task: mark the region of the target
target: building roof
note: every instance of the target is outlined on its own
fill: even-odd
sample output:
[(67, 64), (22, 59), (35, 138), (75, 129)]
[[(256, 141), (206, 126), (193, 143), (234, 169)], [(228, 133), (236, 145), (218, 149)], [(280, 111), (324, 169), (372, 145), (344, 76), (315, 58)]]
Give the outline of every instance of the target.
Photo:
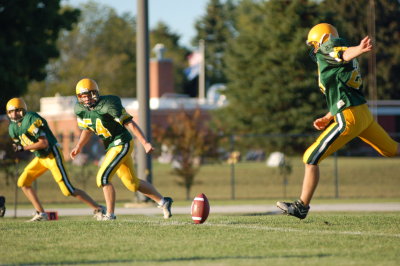
[[(184, 97), (174, 97), (171, 94), (169, 97), (151, 98), (149, 104), (151, 110), (170, 110), (183, 109), (187, 110), (196, 109), (211, 110), (219, 108), (226, 104), (226, 100), (203, 99)], [(54, 97), (44, 97), (40, 99), (40, 113), (43, 115), (66, 115), (73, 114), (73, 111), (76, 100), (76, 96), (61, 96), (57, 95)], [(139, 101), (135, 98), (122, 98), (121, 100), (123, 105), (127, 111), (137, 111), (139, 108)]]

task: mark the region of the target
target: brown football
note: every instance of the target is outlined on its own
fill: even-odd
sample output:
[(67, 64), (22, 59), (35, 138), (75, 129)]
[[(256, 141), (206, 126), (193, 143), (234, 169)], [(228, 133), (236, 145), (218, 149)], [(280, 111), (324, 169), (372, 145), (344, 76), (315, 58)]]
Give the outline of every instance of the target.
[(208, 217), (210, 209), (209, 201), (208, 200), (205, 194), (201, 193), (202, 194), (197, 195), (194, 199), (191, 206), (191, 212), (192, 220), (193, 220), (195, 224), (201, 224), (205, 222)]

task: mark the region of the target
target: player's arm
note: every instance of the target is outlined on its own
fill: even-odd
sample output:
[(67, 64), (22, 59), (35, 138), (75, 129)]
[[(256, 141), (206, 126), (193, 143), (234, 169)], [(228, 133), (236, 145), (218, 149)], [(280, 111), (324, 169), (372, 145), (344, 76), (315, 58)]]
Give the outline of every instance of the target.
[(40, 136), (37, 142), (30, 144), (32, 145), (27, 145), (23, 147), (25, 151), (26, 150), (36, 150), (47, 149), (49, 145), (47, 138), (44, 136)]
[(28, 119), (29, 119), (31, 123), (29, 127), (25, 133), (24, 134), (32, 136), (36, 141), (35, 142), (31, 141), (24, 141), (24, 142), (29, 144), (27, 144), (23, 146), (19, 140), (15, 141), (16, 139), (14, 132), (12, 132), (13, 134), (11, 135), (15, 143), (13, 145), (14, 151), (18, 151), (16, 152), (27, 150), (34, 151), (46, 149), (49, 147), (49, 143), (45, 133), (43, 129), (44, 125), (44, 124), (41, 118), (36, 113), (31, 115)]
[(92, 131), (85, 129), (86, 130), (82, 130), (80, 137), (77, 144), (71, 152), (70, 155), (71, 159), (73, 159), (77, 156), (76, 155), (80, 153), (82, 149), (89, 141), (93, 133)]
[(47, 138), (44, 136), (40, 136), (38, 139), (38, 141), (33, 143), (29, 145), (22, 146), (19, 142), (13, 144), (14, 151), (19, 152), (19, 151), (32, 150), (38, 150), (47, 149), (49, 145)]
[(370, 51), (374, 48), (373, 47), (371, 39), (367, 36), (365, 38), (361, 40), (360, 44), (358, 46), (354, 46), (347, 48), (344, 52), (342, 57), (343, 59), (344, 60), (348, 62), (362, 54)]
[(144, 148), (146, 152), (147, 153), (151, 153), (154, 149), (154, 148), (151, 143), (148, 142), (145, 138), (143, 133), (137, 124), (131, 119), (124, 123), (124, 126), (133, 133), (133, 135), (137, 138)]
[(318, 130), (322, 130), (326, 128), (332, 120), (333, 118), (332, 114), (329, 112), (324, 116), (315, 120), (313, 124), (314, 127)]

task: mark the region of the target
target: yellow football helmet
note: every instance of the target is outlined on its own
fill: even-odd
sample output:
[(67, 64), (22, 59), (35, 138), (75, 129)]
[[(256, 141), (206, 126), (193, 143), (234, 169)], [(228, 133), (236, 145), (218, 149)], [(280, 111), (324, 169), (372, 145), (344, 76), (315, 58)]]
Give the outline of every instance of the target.
[(93, 80), (88, 78), (84, 78), (79, 81), (76, 86), (76, 95), (79, 102), (80, 103), (84, 105), (85, 107), (92, 108), (96, 105), (99, 99), (99, 89), (97, 83)]
[(307, 45), (315, 47), (314, 48), (315, 53), (324, 42), (325, 42), (332, 36), (336, 38), (340, 36), (339, 35), (335, 27), (330, 24), (326, 23), (321, 23), (316, 25), (309, 31), (307, 41), (306, 40)]
[[(26, 114), (27, 110), (27, 106), (23, 99), (19, 98), (13, 98), (9, 100), (6, 105), (6, 112), (11, 121), (16, 122), (17, 122), (21, 121), (24, 115)], [(15, 111), (13, 110), (22, 111), (22, 114), (19, 114), (12, 118), (10, 115), (10, 111)]]

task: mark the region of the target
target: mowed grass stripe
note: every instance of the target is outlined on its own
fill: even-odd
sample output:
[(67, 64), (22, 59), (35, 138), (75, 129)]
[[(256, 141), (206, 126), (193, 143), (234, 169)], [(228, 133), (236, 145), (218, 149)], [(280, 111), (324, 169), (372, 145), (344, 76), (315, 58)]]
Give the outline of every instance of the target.
[(194, 225), (189, 215), (175, 215), (169, 220), (165, 220), (160, 217), (140, 215), (121, 215), (113, 222), (97, 222), (86, 216), (63, 217), (58, 221), (41, 223), (24, 223), (25, 219), (17, 219), (5, 218), (0, 220), (0, 247), (3, 254), (0, 258), (0, 264), (75, 265), (113, 265), (117, 264), (170, 265), (345, 265), (399, 265), (400, 226), (398, 222), (400, 218), (400, 212), (386, 213), (312, 213), (305, 221), (281, 215), (211, 215), (205, 224)]
[[(291, 228), (276, 227), (256, 225), (234, 224), (229, 224), (213, 223), (205, 222), (204, 224), (196, 225), (192, 225), (195, 226), (220, 227), (238, 229), (250, 229), (267, 231), (288, 232), (304, 233), (317, 234), (330, 234), (337, 235), (335, 234), (346, 235), (358, 235), (362, 236), (385, 237), (389, 237), (400, 238), (400, 234), (389, 234), (377, 232), (350, 231), (339, 231), (317, 230), (307, 230)], [(123, 221), (137, 223), (145, 225), (158, 226), (184, 226), (191, 225), (194, 223), (188, 222), (181, 222), (177, 221), (165, 222), (150, 221), (144, 222), (138, 222), (134, 220), (127, 219)]]

